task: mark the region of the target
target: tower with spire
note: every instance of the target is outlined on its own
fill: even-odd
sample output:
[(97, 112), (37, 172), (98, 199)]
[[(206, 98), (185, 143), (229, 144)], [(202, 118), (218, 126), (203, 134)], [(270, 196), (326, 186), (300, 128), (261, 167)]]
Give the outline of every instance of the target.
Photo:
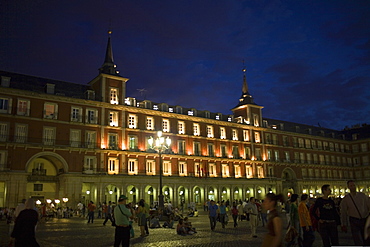
[(96, 96), (96, 99), (105, 102), (113, 104), (124, 104), (125, 100), (126, 92), (126, 82), (130, 79), (120, 76), (113, 59), (113, 54), (111, 40), (111, 36), (112, 32), (110, 29), (108, 32), (108, 40), (105, 55), (104, 63), (99, 69), (99, 75), (96, 77), (89, 83)]
[(234, 116), (235, 119), (238, 119), (239, 122), (256, 126), (261, 126), (262, 118), (262, 109), (263, 107), (256, 104), (252, 96), (249, 92), (249, 90), (246, 77), (246, 73), (247, 69), (244, 65), (244, 60), (243, 63), (243, 67), (242, 71), (243, 73), (243, 77), (242, 94), (239, 100), (239, 102), (237, 106), (236, 106), (232, 109)]

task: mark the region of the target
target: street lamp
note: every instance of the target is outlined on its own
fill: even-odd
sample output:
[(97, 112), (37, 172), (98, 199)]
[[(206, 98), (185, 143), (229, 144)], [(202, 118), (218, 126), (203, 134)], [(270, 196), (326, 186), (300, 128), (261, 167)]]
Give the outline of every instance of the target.
[[(162, 189), (163, 187), (162, 183), (163, 167), (162, 155), (163, 151), (164, 151), (170, 148), (171, 143), (171, 139), (169, 137), (165, 138), (162, 135), (162, 131), (158, 131), (155, 140), (152, 137), (148, 139), (149, 146), (153, 146), (153, 149), (159, 152), (159, 164), (160, 172), (159, 170), (160, 185), (159, 198), (158, 196), (159, 202), (159, 209), (163, 210), (164, 208), (164, 198)], [(155, 146), (152, 145), (155, 144)]]

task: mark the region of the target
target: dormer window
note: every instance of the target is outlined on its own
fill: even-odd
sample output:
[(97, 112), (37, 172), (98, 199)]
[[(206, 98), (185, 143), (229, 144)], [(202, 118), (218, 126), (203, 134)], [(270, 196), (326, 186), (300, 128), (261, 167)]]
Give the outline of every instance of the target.
[(116, 88), (110, 88), (110, 103), (113, 104), (119, 104), (118, 97), (118, 89)]
[(194, 112), (193, 114), (193, 111), (189, 110), (188, 113), (189, 116), (193, 116)]
[(158, 110), (158, 105), (153, 105), (153, 110)]
[(170, 114), (171, 113), (173, 113), (173, 109), (174, 110), (171, 106), (169, 109)]

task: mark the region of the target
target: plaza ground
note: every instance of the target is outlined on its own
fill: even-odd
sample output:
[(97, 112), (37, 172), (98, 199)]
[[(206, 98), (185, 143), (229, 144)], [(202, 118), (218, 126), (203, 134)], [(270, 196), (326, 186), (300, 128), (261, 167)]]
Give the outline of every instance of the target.
[[(210, 230), (208, 217), (205, 212), (200, 211), (199, 217), (189, 217), (190, 220), (198, 232), (193, 235), (181, 236), (176, 233), (175, 229), (162, 228), (150, 229), (150, 234), (145, 237), (139, 237), (140, 233), (139, 228), (136, 223), (134, 226), (136, 236), (131, 239), (131, 246), (138, 247), (168, 247), (177, 246), (188, 247), (192, 246), (197, 247), (257, 246), (261, 246), (262, 240), (267, 231), (261, 224), (257, 229), (258, 238), (251, 238), (250, 233), (249, 222), (245, 221), (239, 222), (239, 226), (234, 228), (231, 220), (224, 230), (218, 221), (215, 232)], [(113, 246), (114, 238), (114, 227), (110, 226), (110, 222), (105, 226), (102, 225), (104, 219), (96, 219), (93, 224), (87, 224), (87, 220), (77, 217), (73, 217), (69, 219), (52, 219), (46, 222), (41, 222), (37, 227), (36, 238), (41, 247), (60, 247), (64, 246), (69, 247), (79, 246), (94, 247), (100, 247)], [(0, 223), (0, 246), (8, 246), (9, 241), (8, 226), (3, 219)], [(351, 234), (339, 232), (340, 237), (339, 241), (341, 245), (353, 245)], [(315, 233), (316, 239), (313, 247), (322, 247), (322, 242), (318, 233)]]

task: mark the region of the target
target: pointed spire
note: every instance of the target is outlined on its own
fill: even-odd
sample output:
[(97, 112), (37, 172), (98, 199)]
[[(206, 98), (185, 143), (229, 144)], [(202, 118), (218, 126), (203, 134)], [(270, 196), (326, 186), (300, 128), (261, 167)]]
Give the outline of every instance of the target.
[(103, 64), (100, 69), (99, 68), (100, 73), (110, 74), (115, 75), (119, 73), (116, 69), (116, 65), (114, 64), (112, 48), (111, 41), (111, 36), (112, 32), (110, 29), (108, 32), (108, 41), (106, 50), (105, 59)]
[(243, 75), (243, 79), (242, 94), (240, 100), (239, 98), (239, 102), (238, 106), (244, 105), (247, 104), (255, 104), (254, 101), (253, 97), (250, 95), (246, 78), (246, 72), (247, 70), (245, 66), (244, 59), (243, 62), (243, 70), (242, 68)]

